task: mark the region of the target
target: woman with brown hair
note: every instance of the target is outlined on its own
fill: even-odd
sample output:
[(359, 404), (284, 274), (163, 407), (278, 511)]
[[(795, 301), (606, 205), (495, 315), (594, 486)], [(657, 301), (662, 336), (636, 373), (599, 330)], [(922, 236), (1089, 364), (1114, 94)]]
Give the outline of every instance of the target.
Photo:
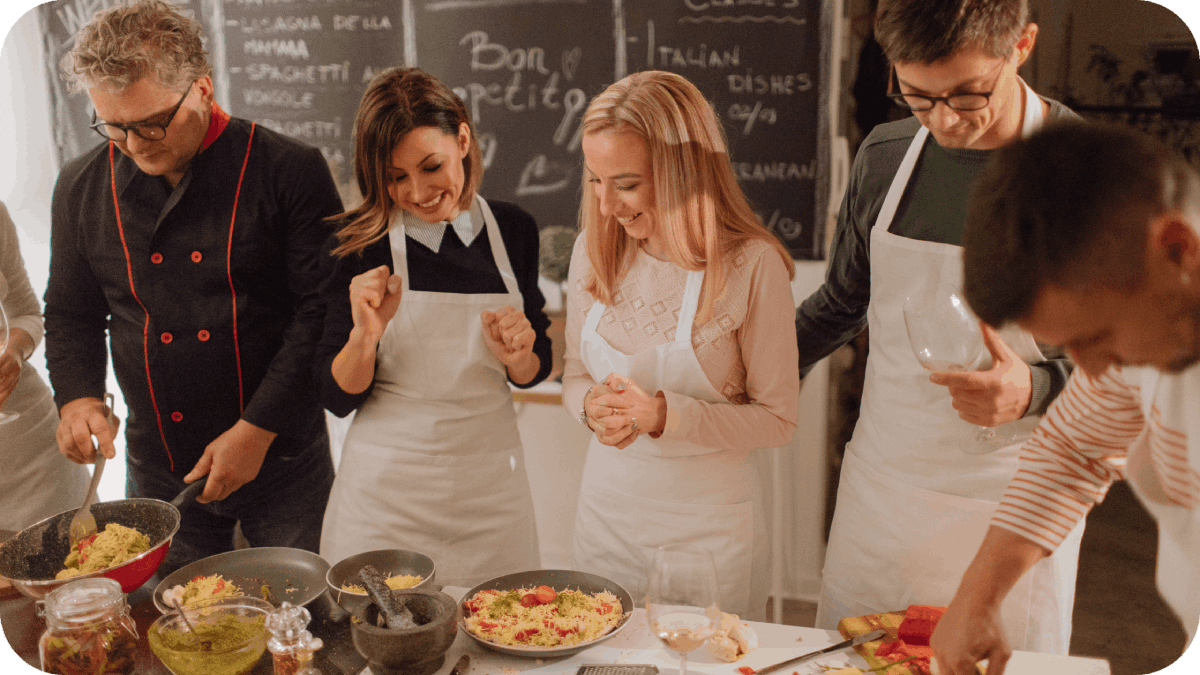
[(419, 68), (392, 68), (377, 75), (365, 91), (355, 122), (355, 169), (363, 203), (338, 217), (340, 228), (327, 244), (323, 292), (328, 311), (315, 367), (323, 405), (339, 417), (358, 410), (349, 428), (323, 527), (321, 554), (333, 563), (363, 551), (396, 547), (418, 551), (435, 559), (439, 584), (471, 586), (494, 576), (539, 566), (532, 502), (508, 383), (527, 388), (545, 379), (552, 365), (543, 296), (538, 289), (538, 231), (533, 218), (513, 204), (485, 200), (476, 194), (483, 173), (480, 152), (465, 106), (443, 83)]
[(563, 404), (595, 433), (588, 449), (575, 526), (573, 566), (617, 580), (635, 592), (643, 591), (654, 548), (684, 541), (704, 545), (715, 555), (722, 610), (757, 618), (764, 614), (768, 579), (769, 547), (755, 448), (784, 445), (793, 436), (799, 389), (793, 303), (789, 282), (795, 271), (790, 255), (754, 214), (733, 175), (720, 122), (702, 94), (685, 78), (671, 73), (651, 71), (629, 75), (593, 100), (583, 120), (584, 179), (581, 226), (570, 267)]

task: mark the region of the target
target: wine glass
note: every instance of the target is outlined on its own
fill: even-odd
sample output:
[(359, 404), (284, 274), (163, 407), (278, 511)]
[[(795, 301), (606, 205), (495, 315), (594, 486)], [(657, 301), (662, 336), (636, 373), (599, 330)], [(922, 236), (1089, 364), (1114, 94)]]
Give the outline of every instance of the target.
[(655, 552), (646, 601), (646, 610), (651, 633), (669, 648), (679, 654), (679, 675), (686, 675), (687, 653), (698, 648), (715, 633), (721, 618), (717, 603), (718, 588), (714, 561), (711, 552), (702, 547), (689, 544), (678, 544), (658, 548)]
[[(0, 357), (4, 354), (7, 348), (9, 335), (9, 329), (8, 320), (2, 302), (0, 302)], [(13, 421), (19, 417), (19, 413), (0, 411), (0, 424), (4, 424)]]
[[(930, 371), (960, 372), (974, 369), (987, 353), (978, 320), (969, 309), (958, 290), (950, 286), (940, 284), (923, 289), (907, 299), (903, 307), (906, 328), (914, 354), (923, 367)], [(977, 431), (969, 437), (960, 440), (960, 449), (970, 454), (986, 454), (1016, 442), (1011, 434), (1000, 433), (994, 428), (976, 427)]]

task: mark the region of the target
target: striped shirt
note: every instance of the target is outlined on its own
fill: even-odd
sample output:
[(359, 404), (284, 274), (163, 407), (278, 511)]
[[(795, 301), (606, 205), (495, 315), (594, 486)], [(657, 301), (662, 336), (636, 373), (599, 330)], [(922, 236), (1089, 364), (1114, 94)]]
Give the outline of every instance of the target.
[[(1005, 493), (991, 524), (1001, 527), (1053, 551), (1094, 505), (1102, 501), (1111, 483), (1124, 477), (1127, 453), (1134, 449), (1148, 453), (1148, 463), (1166, 501), (1191, 510), (1200, 502), (1200, 474), (1189, 463), (1184, 414), (1191, 406), (1161, 393), (1154, 401), (1148, 416), (1143, 413), (1142, 368), (1113, 368), (1094, 378), (1079, 369), (1049, 409), (1031, 439), (1022, 448), (1020, 468)], [(1177, 376), (1163, 374), (1162, 378), (1195, 377), (1195, 368)]]

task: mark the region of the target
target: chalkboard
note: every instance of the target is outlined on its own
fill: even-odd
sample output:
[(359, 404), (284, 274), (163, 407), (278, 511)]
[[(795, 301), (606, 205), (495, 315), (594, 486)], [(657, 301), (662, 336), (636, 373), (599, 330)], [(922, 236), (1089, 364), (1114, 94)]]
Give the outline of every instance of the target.
[[(827, 4), (821, 0), (179, 0), (175, 3), (196, 14), (205, 27), (219, 101), (231, 112), (321, 148), (347, 201), (354, 201), (351, 124), (365, 85), (381, 68), (398, 65), (419, 66), (439, 77), (465, 100), (477, 128), (486, 171), (481, 191), (484, 196), (519, 203), (544, 227), (576, 224), (581, 182), (580, 119), (589, 101), (609, 84), (631, 72), (648, 69), (672, 70), (692, 80), (712, 103), (727, 132), (734, 171), (757, 213), (800, 260), (823, 258), (824, 223), (829, 191), (828, 75), (830, 23)], [(42, 6), (54, 115), (62, 117), (56, 142), (60, 162), (92, 145), (86, 96), (67, 96), (56, 76), (58, 59), (74, 32), (94, 10), (117, 0), (59, 0)]]

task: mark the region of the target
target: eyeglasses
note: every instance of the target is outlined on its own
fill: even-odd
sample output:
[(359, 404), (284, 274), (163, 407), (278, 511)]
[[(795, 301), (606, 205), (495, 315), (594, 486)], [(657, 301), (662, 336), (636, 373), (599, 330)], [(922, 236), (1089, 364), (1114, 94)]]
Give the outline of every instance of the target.
[[(900, 107), (915, 112), (926, 112), (932, 110), (939, 101), (944, 103), (949, 108), (956, 111), (971, 111), (980, 110), (987, 107), (1002, 74), (998, 72), (991, 86), (991, 90), (984, 92), (962, 93), (941, 97), (918, 94), (907, 94), (899, 92), (898, 76), (893, 64), (890, 72), (887, 97)], [(1001, 71), (1006, 62), (1002, 62), (996, 70)]]
[(95, 111), (93, 111), (90, 127), (103, 137), (116, 142), (126, 141), (130, 130), (141, 138), (150, 141), (156, 141), (164, 138), (168, 127), (188, 96), (193, 85), (193, 81), (178, 102), (166, 115), (166, 120), (160, 123), (142, 122), (127, 125), (98, 121)]

